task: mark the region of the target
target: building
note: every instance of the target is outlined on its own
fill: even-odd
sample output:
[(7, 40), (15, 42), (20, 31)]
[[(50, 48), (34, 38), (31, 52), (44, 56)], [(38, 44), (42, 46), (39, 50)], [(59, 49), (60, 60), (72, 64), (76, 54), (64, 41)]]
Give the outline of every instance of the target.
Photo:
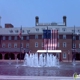
[[(52, 30), (56, 30), (57, 29), (59, 34), (58, 37), (58, 49), (61, 50), (62, 50), (61, 56), (59, 53), (58, 57), (61, 61), (68, 60), (72, 60), (74, 57), (76, 60), (80, 60), (80, 27), (76, 27), (76, 26), (71, 27), (67, 26), (66, 20), (66, 16), (63, 16), (63, 20), (62, 24), (51, 22), (53, 23), (39, 23), (39, 18), (37, 15), (35, 18), (35, 27), (22, 27), (22, 37), (21, 41), (19, 37), (20, 29), (19, 27), (15, 27), (11, 24), (5, 24), (5, 28), (0, 27), (0, 58), (1, 60), (5, 59), (9, 59), (10, 58), (14, 60), (15, 59), (19, 58), (24, 59), (25, 52), (32, 51), (30, 52), (34, 53), (38, 50), (43, 49), (43, 30), (48, 28), (48, 29)], [(21, 46), (21, 48), (19, 47)], [(21, 45), (20, 44), (21, 42)]]

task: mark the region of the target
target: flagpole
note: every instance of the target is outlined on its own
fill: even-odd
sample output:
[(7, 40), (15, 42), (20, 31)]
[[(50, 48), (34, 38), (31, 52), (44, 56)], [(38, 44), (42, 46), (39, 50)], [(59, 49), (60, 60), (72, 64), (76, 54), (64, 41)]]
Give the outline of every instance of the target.
[(47, 27), (47, 53), (48, 51), (48, 25)]

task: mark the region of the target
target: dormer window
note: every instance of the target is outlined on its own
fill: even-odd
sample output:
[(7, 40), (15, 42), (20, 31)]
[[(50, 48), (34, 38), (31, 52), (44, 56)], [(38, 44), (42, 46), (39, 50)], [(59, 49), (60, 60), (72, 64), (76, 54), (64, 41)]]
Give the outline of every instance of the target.
[(16, 33), (18, 33), (18, 30), (15, 30)]
[(10, 30), (10, 33), (13, 33), (13, 30)]
[(21, 31), (24, 33), (24, 30)]
[(27, 33), (31, 32), (29, 31), (31, 30), (27, 30)]
[(64, 28), (61, 29), (64, 31), (66, 31), (66, 29)]
[(57, 28), (55, 29), (59, 31), (59, 28)]
[(77, 31), (80, 33), (80, 30)]
[(39, 31), (38, 27), (37, 29), (36, 27), (36, 31)]

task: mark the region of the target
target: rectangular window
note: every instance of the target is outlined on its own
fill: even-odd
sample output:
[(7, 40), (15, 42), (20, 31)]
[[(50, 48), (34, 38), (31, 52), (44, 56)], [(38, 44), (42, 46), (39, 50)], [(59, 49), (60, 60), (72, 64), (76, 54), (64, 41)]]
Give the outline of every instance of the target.
[(38, 35), (35, 35), (35, 39), (38, 39)]
[(29, 43), (26, 43), (26, 47), (29, 48)]
[(73, 36), (73, 40), (76, 40), (76, 36)]
[(27, 35), (26, 38), (26, 40), (29, 40), (29, 35)]
[(5, 43), (2, 43), (2, 48), (5, 48)]
[(14, 43), (14, 48), (17, 48), (17, 43)]
[(35, 47), (38, 47), (38, 42), (35, 42)]
[(15, 35), (14, 40), (17, 40), (17, 36), (16, 37)]
[(63, 53), (63, 59), (66, 59), (67, 56), (66, 53)]
[(10, 37), (9, 35), (8, 40), (11, 40), (11, 36)]
[(80, 47), (80, 42), (79, 44), (79, 49)]
[(21, 48), (23, 48), (23, 43), (21, 43)]
[(7, 37), (3, 36), (3, 40), (7, 39), (5, 38)]
[(76, 44), (74, 42), (73, 44), (73, 48), (76, 48)]
[(63, 42), (63, 47), (66, 47), (66, 42)]
[(66, 39), (66, 35), (63, 35), (63, 39)]
[(60, 44), (58, 41), (58, 46), (59, 48)]
[(11, 43), (8, 43), (8, 48), (11, 48)]

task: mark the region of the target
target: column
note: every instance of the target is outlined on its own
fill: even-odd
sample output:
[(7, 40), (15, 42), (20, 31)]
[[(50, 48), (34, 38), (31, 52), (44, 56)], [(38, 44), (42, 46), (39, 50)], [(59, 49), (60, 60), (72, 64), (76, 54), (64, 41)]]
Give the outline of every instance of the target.
[(4, 58), (5, 56), (4, 52), (3, 54), (2, 52), (2, 60), (6, 59)]
[(17, 59), (17, 54), (15, 52), (15, 59)]

